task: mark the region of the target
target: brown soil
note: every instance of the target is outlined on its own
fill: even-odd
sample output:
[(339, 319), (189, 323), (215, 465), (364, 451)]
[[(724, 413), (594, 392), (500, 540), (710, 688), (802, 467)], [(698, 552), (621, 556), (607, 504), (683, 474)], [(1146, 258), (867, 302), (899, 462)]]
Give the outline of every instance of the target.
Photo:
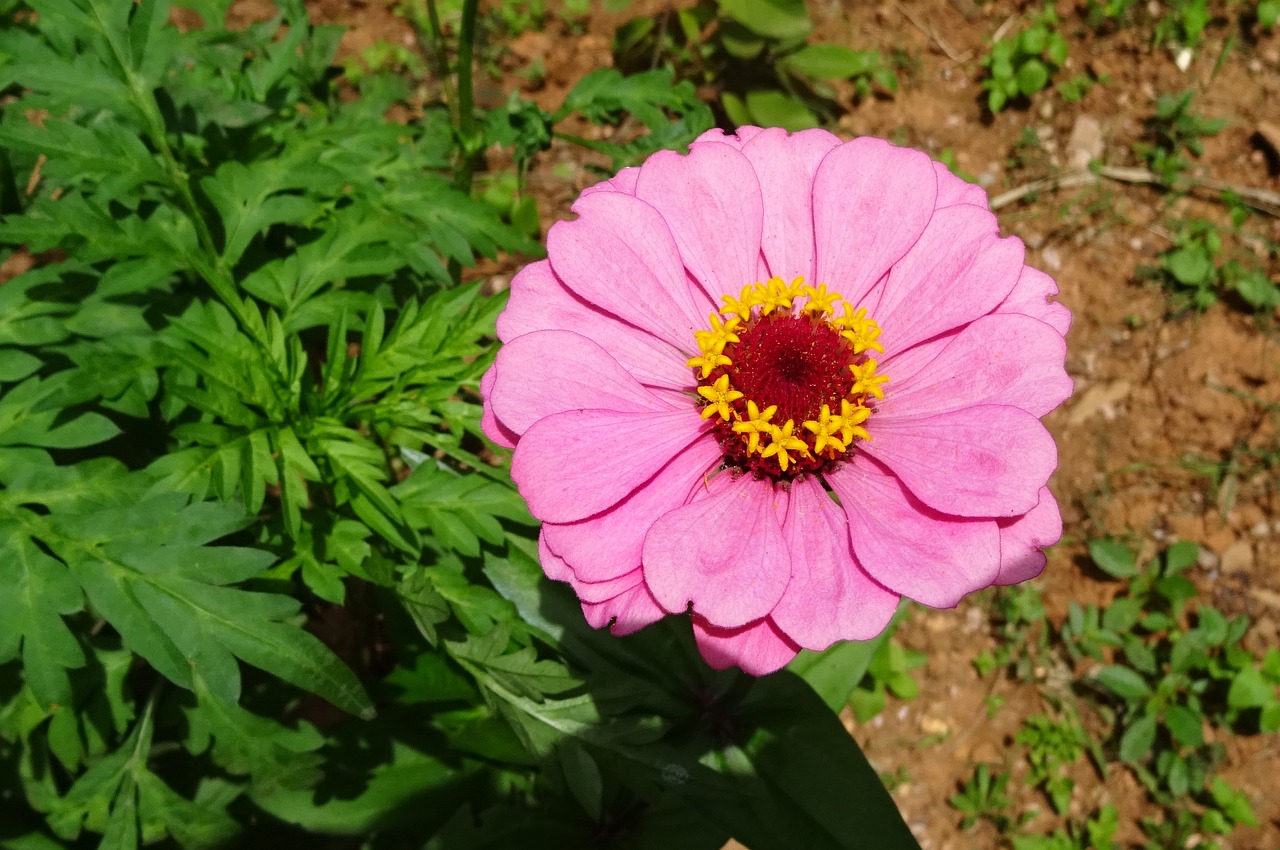
[[(1064, 511), (1066, 534), (1039, 583), (1052, 622), (1060, 624), (1070, 602), (1106, 602), (1118, 588), (1084, 567), (1084, 542), (1108, 534), (1140, 541), (1148, 555), (1175, 538), (1197, 542), (1204, 553), (1192, 576), (1206, 598), (1229, 615), (1247, 612), (1255, 621), (1249, 644), (1256, 653), (1277, 645), (1280, 593), (1273, 569), (1280, 561), (1280, 494), (1265, 470), (1246, 465), (1217, 488), (1188, 468), (1189, 457), (1221, 461), (1246, 447), (1275, 449), (1280, 385), (1280, 349), (1273, 320), (1221, 304), (1202, 314), (1170, 315), (1166, 293), (1134, 274), (1169, 246), (1169, 224), (1181, 215), (1227, 220), (1213, 201), (1182, 200), (1167, 208), (1161, 195), (1147, 187), (1108, 182), (1093, 187), (1044, 193), (1001, 208), (1002, 226), (1028, 243), (1028, 262), (1054, 274), (1074, 315), (1068, 367), (1077, 384), (1073, 399), (1047, 419), (1060, 447), (1061, 466), (1052, 484)], [(1137, 165), (1132, 149), (1159, 94), (1197, 89), (1196, 112), (1229, 120), (1192, 172), (1237, 185), (1280, 191), (1274, 156), (1256, 132), (1260, 122), (1280, 120), (1280, 32), (1239, 39), (1215, 68), (1232, 23), (1219, 18), (1183, 73), (1168, 48), (1152, 48), (1138, 27), (1100, 36), (1085, 29), (1072, 3), (1058, 2), (1072, 56), (1061, 79), (1085, 71), (1110, 78), (1073, 105), (1046, 91), (1027, 109), (1008, 109), (993, 119), (982, 110), (981, 61), (993, 33), (1014, 15), (1029, 20), (1038, 4), (939, 0), (863, 3), (809, 2), (820, 40), (913, 57), (896, 97), (850, 101), (837, 129), (845, 136), (874, 134), (940, 154), (950, 149), (958, 168), (981, 179), (993, 196), (1060, 169), (1071, 160), (1070, 138), (1081, 117), (1099, 122), (1108, 165)], [(1015, 811), (1042, 810), (1026, 831), (1047, 831), (1055, 822), (1044, 797), (1025, 786), (1027, 766), (1011, 743), (1024, 717), (1049, 710), (1040, 687), (995, 676), (979, 678), (970, 661), (996, 644), (982, 594), (951, 611), (920, 610), (898, 633), (903, 644), (927, 652), (918, 699), (895, 703), (871, 723), (851, 730), (880, 771), (900, 777), (893, 794), (926, 850), (998, 847), (998, 833), (986, 823), (961, 832), (959, 814), (945, 802), (982, 761), (1012, 767)], [(526, 32), (492, 47), (501, 76), (481, 78), (478, 97), (495, 106), (515, 87), (550, 110), (583, 74), (610, 63), (610, 39), (618, 24), (636, 15), (662, 14), (668, 3), (640, 0), (621, 16), (597, 11), (573, 29), (552, 13), (542, 32)], [(1248, 794), (1262, 826), (1238, 829), (1223, 846), (1243, 850), (1280, 847), (1280, 796), (1267, 786), (1280, 771), (1280, 746), (1274, 736), (1223, 737), (1230, 758), (1223, 777)], [(587, 166), (603, 164), (579, 148), (559, 142), (536, 160), (529, 178), (547, 226), (565, 215), (578, 190), (599, 178)], [(1142, 843), (1138, 820), (1156, 811), (1130, 772), (1116, 764), (1105, 783), (1083, 757), (1075, 768), (1077, 819), (1110, 801), (1121, 809), (1121, 841)], [(352, 27), (341, 43), (347, 56), (381, 39), (412, 46), (414, 30), (382, 0), (313, 0), (314, 17)], [(1249, 225), (1268, 239), (1280, 242), (1280, 220), (1263, 215)], [(247, 20), (270, 16), (266, 0), (246, 0), (235, 12)], [(515, 267), (507, 262), (482, 269), (501, 287)], [(1038, 150), (1014, 147), (1028, 127), (1042, 139)], [(986, 714), (989, 696), (1004, 700), (992, 718)], [(1045, 671), (1049, 683), (1074, 671)], [(582, 134), (609, 132), (581, 126)]]

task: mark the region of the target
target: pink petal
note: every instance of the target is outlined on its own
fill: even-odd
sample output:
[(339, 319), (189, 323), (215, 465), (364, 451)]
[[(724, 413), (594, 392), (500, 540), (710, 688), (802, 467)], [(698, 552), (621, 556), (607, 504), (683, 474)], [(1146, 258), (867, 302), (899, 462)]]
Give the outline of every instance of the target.
[(593, 603), (603, 602), (633, 587), (644, 580), (642, 574), (638, 567), (614, 577), (607, 581), (595, 582), (583, 581), (565, 559), (558, 554), (550, 544), (545, 533), (541, 533), (538, 540), (538, 556), (544, 572), (551, 580), (569, 583), (581, 601)]
[(751, 163), (759, 180), (763, 199), (762, 249), (770, 273), (789, 281), (799, 274), (812, 283), (814, 250), (812, 201), (808, 187), (812, 186), (815, 173), (824, 156), (841, 142), (837, 136), (820, 129), (803, 131), (790, 135), (780, 128), (770, 128), (757, 133), (741, 150)]
[(852, 555), (848, 522), (843, 511), (834, 503), (817, 478), (809, 477), (792, 483), (783, 530), (791, 557), (792, 577), (780, 601), (769, 616), (779, 629), (800, 646), (819, 651), (840, 640), (867, 640), (879, 634), (887, 625), (897, 607), (899, 596), (876, 584), (857, 564)]
[(1025, 266), (1014, 288), (1005, 300), (995, 309), (996, 313), (1021, 313), (1043, 321), (1065, 336), (1071, 325), (1071, 313), (1066, 306), (1056, 302), (1049, 302), (1049, 298), (1058, 294), (1058, 287), (1052, 278), (1039, 270)]
[(1013, 407), (980, 405), (921, 418), (903, 418), (877, 415), (870, 430), (873, 437), (858, 448), (883, 463), (925, 504), (942, 513), (967, 517), (1009, 517), (1026, 513), (1036, 505), (1038, 494), (1057, 465), (1057, 449), (1052, 437), (1034, 415)]
[(726, 134), (721, 128), (712, 128), (699, 135), (692, 144), (699, 145), (709, 143), (721, 143), (729, 145), (739, 150), (756, 135), (762, 132), (762, 128), (746, 125), (737, 127), (733, 134)]
[(620, 411), (658, 410), (668, 406), (668, 402), (648, 391), (605, 350), (591, 340), (570, 331), (548, 330), (525, 334), (507, 343), (498, 353), (495, 364), (496, 376), (489, 398), (495, 414), (511, 431), (521, 435), (538, 419), (570, 409), (604, 409)]
[(498, 445), (509, 449), (514, 447), (519, 435), (498, 421), (494, 413), (490, 399), (493, 386), (496, 379), (495, 366), (491, 365), (482, 377), (480, 385), (481, 396), (484, 401), (481, 420), (481, 430), (491, 441)]
[(667, 613), (657, 603), (642, 581), (631, 588), (609, 599), (599, 603), (582, 602), (582, 607), (585, 618), (592, 627), (598, 629), (610, 624), (610, 632), (616, 636), (624, 636), (635, 632), (663, 618)]
[(524, 434), (516, 447), (511, 469), (512, 477), (534, 516), (546, 522), (571, 522), (591, 516), (615, 505), (637, 487), (649, 480), (680, 450), (695, 441), (706, 426), (692, 405), (686, 410), (651, 412), (625, 412), (605, 410), (570, 410), (537, 420)]
[(601, 181), (589, 187), (583, 189), (579, 196), (580, 197), (596, 192), (617, 192), (634, 196), (636, 183), (640, 169), (636, 167), (628, 167), (620, 170), (612, 177)]
[(938, 182), (938, 195), (934, 205), (939, 209), (958, 204), (969, 204), (988, 208), (988, 197), (986, 191), (980, 186), (968, 182), (954, 175), (944, 164), (935, 161), (933, 164)]
[(855, 455), (854, 460), (824, 478), (839, 496), (848, 519), (854, 554), (865, 570), (884, 587), (931, 607), (953, 607), (966, 594), (990, 585), (998, 575), (1000, 552), (999, 532), (995, 520), (971, 520), (943, 515), (915, 499), (892, 474), (867, 458)]
[(777, 512), (786, 497), (769, 482), (722, 474), (711, 482), (712, 495), (665, 514), (652, 527), (644, 543), (643, 558), (646, 583), (656, 599), (670, 613), (684, 612), (691, 604), (695, 613), (722, 627), (739, 627), (768, 614), (781, 598), (791, 574), (790, 559)]
[(938, 183), (931, 160), (921, 152), (896, 147), (879, 139), (859, 138), (830, 150), (819, 166), (813, 182), (813, 207), (816, 248), (816, 282), (825, 282), (855, 305), (861, 302), (868, 291), (916, 242), (933, 215)]
[(680, 349), (663, 342), (651, 334), (623, 322), (614, 316), (586, 303), (569, 292), (554, 275), (548, 262), (539, 261), (524, 268), (511, 282), (508, 307), (497, 319), (498, 338), (506, 343), (521, 335), (545, 329), (568, 329), (594, 341), (612, 354), (615, 359), (644, 384), (685, 391), (692, 389), (691, 371), (685, 364), (689, 356)]
[(569, 290), (592, 304), (684, 351), (694, 350), (693, 332), (704, 326), (703, 306), (695, 306), (676, 244), (666, 223), (657, 210), (633, 196), (612, 192), (599, 192), (580, 197), (574, 206), (580, 217), (574, 221), (560, 221), (551, 228), (547, 237), (548, 257), (553, 271)]
[(705, 488), (704, 477), (721, 459), (720, 447), (712, 436), (706, 435), (698, 439), (678, 454), (649, 481), (607, 511), (577, 522), (564, 524), (546, 523), (542, 532), (553, 549), (573, 564), (574, 572), (587, 581), (603, 581), (640, 566), (645, 535), (660, 516), (687, 503), (695, 488)]
[(877, 417), (917, 418), (983, 404), (1014, 406), (1040, 417), (1059, 405), (1071, 394), (1073, 383), (1064, 370), (1066, 343), (1060, 334), (1042, 321), (1015, 314), (991, 314), (968, 325), (945, 345), (931, 362), (903, 381), (887, 361), (883, 372), (891, 376), (891, 390), (878, 408)]
[(1042, 572), (1047, 561), (1042, 549), (1055, 543), (1061, 538), (1063, 526), (1060, 512), (1056, 501), (1048, 487), (1041, 489), (1039, 502), (1035, 508), (1021, 517), (999, 521), (1001, 553), (1000, 569), (995, 584), (1008, 585), (1034, 578)]
[(593, 628), (601, 628), (613, 621), (612, 633), (619, 636), (631, 633), (662, 618), (667, 613), (658, 606), (644, 585), (642, 571), (638, 568), (612, 582), (592, 584), (579, 580), (567, 563), (547, 547), (544, 534), (539, 540), (539, 559), (546, 574), (553, 580), (569, 582), (579, 597), (585, 618)]
[(711, 668), (723, 670), (735, 665), (750, 675), (761, 676), (776, 672), (792, 660), (801, 648), (791, 641), (768, 617), (736, 629), (728, 629), (715, 626), (696, 616), (693, 619), (693, 630), (696, 642), (703, 657)]
[(750, 162), (729, 144), (693, 144), (687, 157), (671, 151), (658, 151), (643, 164), (636, 191), (638, 197), (653, 205), (668, 223), (686, 267), (716, 307), (724, 293), (738, 293), (741, 287), (756, 280), (756, 262), (759, 255), (763, 211), (759, 184)]
[(998, 239), (991, 230), (992, 213), (976, 206), (960, 205), (938, 210), (912, 249), (894, 266), (871, 313), (882, 329), (880, 340), (887, 353), (899, 351), (971, 321), (995, 309), (1012, 289), (1023, 267), (1024, 247), (1016, 238)]

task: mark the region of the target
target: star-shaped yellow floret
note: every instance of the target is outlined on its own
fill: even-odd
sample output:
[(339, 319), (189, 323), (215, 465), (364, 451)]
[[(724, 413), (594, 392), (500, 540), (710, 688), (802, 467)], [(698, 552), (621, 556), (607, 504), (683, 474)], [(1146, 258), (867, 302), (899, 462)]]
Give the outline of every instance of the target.
[(770, 434), (774, 426), (769, 424), (777, 409), (777, 405), (769, 405), (762, 412), (754, 401), (748, 400), (747, 405), (747, 418), (734, 423), (732, 427), (733, 432), (747, 436), (747, 451), (748, 455), (755, 453), (759, 448), (761, 434)]
[(816, 288), (810, 285), (803, 285), (802, 290), (808, 299), (804, 307), (805, 311), (816, 313), (835, 313), (835, 302), (841, 300), (841, 296), (837, 293), (828, 293), (826, 284), (822, 283)]
[(726, 366), (731, 364), (732, 360), (725, 355), (712, 352), (708, 352), (696, 357), (690, 358), (685, 365), (700, 369), (700, 376), (703, 380), (708, 377), (712, 371), (720, 366)]
[(865, 307), (860, 307), (855, 311), (847, 301), (844, 305), (844, 315), (833, 323), (845, 328), (841, 333), (842, 337), (850, 342), (856, 355), (868, 350), (873, 350), (883, 353), (883, 347), (877, 340), (880, 333), (880, 327), (875, 321), (867, 316), (867, 311)]
[(854, 405), (847, 399), (843, 399), (841, 403), (840, 422), (839, 428), (841, 441), (847, 445), (856, 437), (860, 439), (867, 440), (870, 436), (865, 428), (859, 427), (870, 417), (871, 409), (858, 405)]
[(788, 310), (792, 308), (793, 299), (800, 295), (803, 278), (797, 278), (790, 284), (785, 283), (781, 278), (775, 276), (768, 280), (761, 307), (761, 315), (767, 315), (775, 309)]
[(716, 413), (720, 415), (722, 420), (729, 420), (733, 413), (730, 403), (744, 397), (742, 392), (730, 388), (728, 375), (722, 375), (710, 386), (701, 386), (697, 388), (697, 393), (709, 402), (702, 411), (701, 416), (705, 419)]
[(818, 420), (807, 420), (803, 424), (806, 429), (814, 433), (816, 437), (813, 448), (814, 453), (819, 453), (828, 447), (841, 454), (847, 450), (847, 441), (839, 436), (843, 421), (839, 415), (833, 415), (828, 404), (824, 404), (821, 408)]
[(849, 368), (855, 381), (850, 391), (851, 394), (869, 394), (874, 396), (878, 399), (884, 399), (884, 391), (880, 385), (888, 381), (888, 376), (875, 374), (877, 361), (873, 359), (868, 359), (860, 364), (851, 364)]
[(808, 453), (808, 445), (799, 437), (793, 435), (795, 421), (790, 419), (780, 428), (775, 426), (770, 430), (771, 442), (761, 453), (762, 458), (775, 457), (781, 470), (785, 472), (793, 460), (788, 452), (797, 452), (803, 455)]
[(696, 331), (694, 335), (703, 354), (721, 354), (728, 343), (733, 342), (739, 342), (740, 338), (735, 332), (741, 323), (741, 319), (736, 317), (723, 321), (719, 314), (711, 313), (709, 317), (710, 330)]
[(750, 317), (752, 308), (760, 303), (759, 298), (752, 295), (759, 284), (746, 284), (741, 290), (737, 299), (730, 295), (721, 296), (726, 305), (720, 312), (727, 315), (735, 315), (743, 321), (747, 321)]

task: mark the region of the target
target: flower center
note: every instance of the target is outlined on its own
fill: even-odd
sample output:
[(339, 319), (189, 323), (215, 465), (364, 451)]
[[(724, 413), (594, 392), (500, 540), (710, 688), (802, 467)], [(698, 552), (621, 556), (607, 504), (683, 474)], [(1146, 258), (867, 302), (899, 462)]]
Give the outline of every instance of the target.
[[(864, 424), (881, 398), (887, 377), (876, 373), (876, 362), (868, 353), (884, 351), (876, 340), (881, 330), (862, 308), (856, 310), (822, 283), (816, 289), (797, 277), (789, 285), (779, 277), (745, 286), (738, 297), (724, 296), (725, 308), (709, 316), (708, 330), (695, 332), (700, 354), (688, 361), (698, 381), (697, 393), (704, 404), (702, 417), (713, 421), (728, 466), (785, 481), (829, 467), (851, 452), (855, 441), (870, 438)], [(843, 315), (837, 316), (837, 302), (843, 303)]]

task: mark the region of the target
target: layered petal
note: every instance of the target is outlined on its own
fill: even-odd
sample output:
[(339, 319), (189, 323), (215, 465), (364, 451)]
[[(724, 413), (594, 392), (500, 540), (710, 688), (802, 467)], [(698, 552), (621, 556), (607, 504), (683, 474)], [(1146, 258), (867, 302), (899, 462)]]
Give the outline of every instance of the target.
[(601, 628), (607, 625), (614, 636), (624, 636), (635, 632), (663, 618), (668, 613), (660, 607), (642, 581), (629, 589), (607, 600), (597, 603), (582, 602), (582, 607), (586, 620), (594, 628)]
[(920, 418), (876, 417), (872, 439), (860, 445), (860, 449), (888, 467), (921, 502), (942, 513), (967, 517), (1011, 517), (1025, 513), (1035, 506), (1040, 491), (1057, 465), (1057, 449), (1052, 437), (1036, 417), (1015, 407), (982, 405)]
[(999, 574), (1000, 542), (996, 521), (989, 519), (966, 519), (939, 513), (912, 496), (892, 473), (862, 455), (825, 477), (840, 499), (848, 519), (853, 553), (865, 570), (881, 585), (903, 596), (934, 607), (954, 607), (964, 595), (992, 584)]
[(497, 320), (498, 337), (505, 343), (530, 332), (548, 329), (566, 329), (587, 337), (605, 349), (643, 384), (674, 390), (689, 390), (692, 384), (690, 371), (685, 365), (687, 357), (682, 350), (576, 297), (556, 277), (547, 261), (539, 261), (526, 267), (511, 281), (508, 306)]
[(769, 614), (781, 597), (791, 576), (791, 560), (779, 521), (779, 510), (786, 497), (768, 481), (757, 481), (748, 476), (721, 475), (712, 481), (710, 495), (664, 515), (651, 527), (643, 548), (644, 578), (655, 598), (668, 612), (681, 613), (691, 606), (694, 613), (722, 628), (740, 627)]
[(995, 309), (1014, 287), (1023, 266), (1024, 250), (1021, 240), (997, 238), (990, 226), (995, 218), (984, 208), (963, 204), (938, 210), (912, 249), (895, 264), (876, 299), (873, 293), (871, 311), (882, 328), (880, 339), (887, 353), (899, 351), (969, 322)]
[(693, 619), (693, 631), (698, 648), (708, 664), (715, 669), (725, 669), (736, 665), (749, 675), (760, 676), (775, 672), (788, 663), (798, 654), (800, 647), (793, 643), (768, 617), (738, 628), (728, 629), (712, 625), (696, 615)]
[(892, 618), (900, 597), (878, 584), (862, 570), (853, 557), (846, 516), (825, 491), (816, 477), (809, 477), (792, 483), (783, 530), (792, 563), (792, 577), (782, 597), (770, 616), (779, 629), (796, 644), (812, 650), (822, 650), (839, 640), (867, 640), (879, 634)]
[(553, 271), (569, 290), (588, 302), (661, 339), (678, 350), (692, 350), (693, 331), (702, 327), (706, 303), (696, 306), (670, 228), (658, 210), (636, 197), (616, 192), (598, 192), (580, 198), (575, 205), (580, 217), (574, 221), (560, 221), (547, 234), (548, 257)]
[(481, 378), (480, 389), (481, 396), (485, 403), (482, 409), (481, 424), (481, 429), (488, 438), (497, 445), (510, 449), (514, 448), (518, 435), (497, 420), (490, 398), (493, 386), (496, 380), (496, 366), (491, 366)]
[(999, 521), (1001, 555), (999, 572), (995, 584), (1006, 585), (1025, 581), (1040, 575), (1047, 561), (1042, 548), (1055, 544), (1061, 538), (1063, 526), (1058, 504), (1047, 487), (1040, 490), (1038, 505), (1025, 515), (1011, 519)]
[(603, 581), (640, 567), (644, 540), (652, 525), (664, 514), (687, 503), (696, 489), (705, 488), (704, 477), (721, 460), (721, 451), (713, 437), (707, 435), (699, 438), (678, 454), (651, 479), (611, 508), (597, 515), (572, 523), (563, 524), (547, 523), (542, 530), (551, 547), (573, 565), (576, 573), (587, 581)]
[(597, 514), (617, 504), (633, 490), (650, 479), (682, 449), (694, 442), (706, 427), (694, 407), (658, 412), (628, 412), (604, 410), (570, 410), (540, 419), (527, 430), (516, 447), (511, 469), (512, 477), (534, 516), (546, 522), (569, 523)]
[(764, 131), (764, 128), (745, 125), (737, 128), (733, 133), (726, 133), (718, 127), (709, 129), (698, 136), (692, 144), (699, 145), (710, 143), (720, 143), (729, 145), (739, 150), (756, 135)]
[(815, 245), (813, 233), (813, 208), (810, 191), (817, 168), (826, 154), (840, 143), (839, 138), (823, 130), (808, 130), (789, 135), (780, 128), (770, 128), (757, 133), (741, 148), (758, 177), (763, 200), (763, 224), (761, 247), (769, 273), (789, 281), (798, 275), (812, 282)]
[(655, 207), (670, 227), (685, 267), (706, 293), (712, 305), (719, 305), (721, 294), (738, 292), (742, 286), (755, 280), (760, 247), (763, 210), (760, 186), (750, 162), (729, 144), (712, 143), (691, 146), (689, 154), (684, 157), (672, 151), (658, 151), (643, 164), (636, 188), (637, 196)]
[(933, 164), (938, 184), (938, 193), (935, 203), (938, 209), (959, 204), (969, 204), (988, 209), (989, 201), (986, 191), (980, 186), (968, 182), (956, 176), (943, 164), (935, 161)]
[(934, 214), (938, 180), (931, 160), (921, 152), (896, 147), (879, 139), (859, 138), (833, 149), (822, 160), (815, 175), (812, 192), (816, 255), (815, 282), (826, 283), (842, 292), (847, 301), (860, 304), (870, 289), (917, 241)]
[[(522, 434), (537, 420), (566, 410), (595, 408), (619, 411), (637, 411), (671, 409), (671, 403), (647, 390), (603, 348), (579, 334), (561, 330), (532, 332), (516, 338), (502, 348), (496, 358), (497, 376), (488, 395), (497, 418), (514, 433)], [(557, 380), (545, 381), (545, 375), (555, 375)]]
[(1059, 333), (1065, 336), (1069, 329), (1071, 321), (1071, 313), (1064, 305), (1048, 300), (1059, 293), (1058, 287), (1051, 277), (1036, 269), (1024, 266), (1014, 288), (1007, 297), (996, 309), (996, 313), (1020, 313), (1040, 320), (1051, 326)]
[[(617, 192), (629, 195), (634, 195), (636, 182), (640, 171), (639, 167), (628, 167), (622, 169), (612, 177), (601, 181), (582, 190), (579, 197), (585, 196), (597, 192)], [(572, 208), (577, 213), (576, 201)]]
[(1055, 329), (1036, 319), (1021, 315), (997, 313), (978, 319), (947, 340), (931, 361), (904, 379), (889, 361), (884, 371), (892, 376), (892, 391), (879, 406), (878, 416), (885, 420), (892, 417), (918, 418), (984, 404), (1014, 406), (1040, 417), (1055, 408), (1071, 394), (1073, 383), (1064, 369), (1066, 342)]

